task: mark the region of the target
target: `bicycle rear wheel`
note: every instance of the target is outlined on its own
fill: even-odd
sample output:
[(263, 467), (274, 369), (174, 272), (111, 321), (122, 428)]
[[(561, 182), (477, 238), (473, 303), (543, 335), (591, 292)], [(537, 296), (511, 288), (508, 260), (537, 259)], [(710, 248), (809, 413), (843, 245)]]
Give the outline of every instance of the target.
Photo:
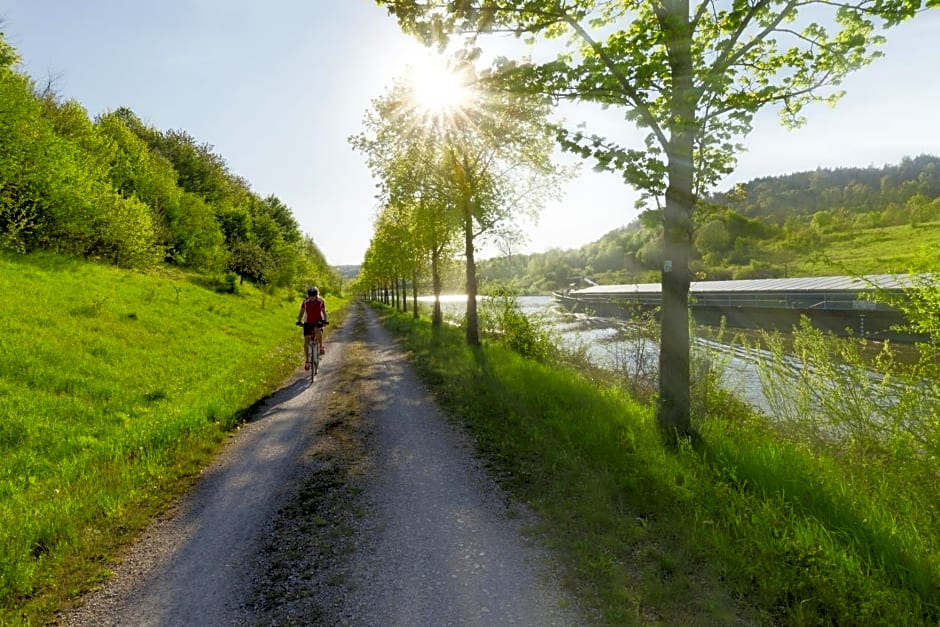
[(311, 378), (318, 373), (318, 369), (320, 357), (318, 353), (318, 349), (317, 345), (315, 341), (313, 341), (310, 348), (311, 352), (311, 361), (312, 365), (311, 372)]

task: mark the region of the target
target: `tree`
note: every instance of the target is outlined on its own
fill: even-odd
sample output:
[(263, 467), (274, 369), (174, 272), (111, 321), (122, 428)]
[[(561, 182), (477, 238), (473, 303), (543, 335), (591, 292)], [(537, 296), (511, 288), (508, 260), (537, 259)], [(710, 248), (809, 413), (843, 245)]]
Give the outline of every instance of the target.
[[(803, 123), (803, 108), (815, 101), (835, 102), (842, 93), (833, 89), (847, 73), (869, 63), (880, 54), (874, 47), (883, 42), (875, 22), (887, 28), (916, 15), (924, 0), (744, 0), (732, 3), (704, 0), (695, 6), (688, 0), (525, 0), (469, 0), (453, 3), (412, 0), (376, 0), (397, 16), (402, 27), (429, 42), (445, 43), (454, 36), (467, 35), (477, 43), (484, 34), (509, 33), (534, 41), (568, 36), (572, 46), (545, 62), (496, 60), (491, 81), (502, 88), (624, 109), (626, 122), (647, 132), (642, 148), (626, 148), (609, 139), (559, 127), (558, 138), (564, 147), (597, 162), (597, 168), (620, 172), (626, 181), (644, 191), (644, 199), (661, 207), (664, 254), (661, 275), (663, 301), (660, 345), (659, 424), (669, 438), (690, 434), (688, 289), (694, 209), (700, 196), (733, 169), (739, 139), (750, 131), (754, 115), (764, 106), (779, 106), (783, 122), (792, 127)], [(927, 6), (937, 6), (937, 0), (926, 0)]]
[(440, 327), (443, 320), (440, 303), (442, 287), (441, 268), (444, 256), (450, 252), (459, 225), (452, 200), (446, 192), (446, 173), (442, 167), (441, 135), (433, 125), (428, 125), (410, 101), (411, 87), (404, 81), (396, 81), (382, 97), (376, 99), (364, 119), (365, 132), (349, 138), (350, 144), (366, 156), (368, 165), (379, 182), (377, 198), (384, 208), (376, 220), (376, 234), (370, 245), (369, 266), (375, 279), (379, 267), (386, 268), (389, 255), (398, 256), (397, 252), (388, 250), (385, 245), (387, 238), (382, 232), (384, 213), (397, 212), (396, 223), (407, 222), (413, 244), (410, 265), (414, 271), (411, 284), (417, 285), (417, 273), (422, 266), (424, 257), (429, 258), (434, 300), (431, 326)]
[[(467, 310), (465, 323), (467, 344), (475, 345), (480, 343), (477, 309), (478, 290), (475, 254), (481, 238), (488, 237), (507, 239), (517, 238), (515, 217), (520, 214), (534, 214), (549, 197), (556, 196), (561, 182), (569, 173), (551, 163), (552, 145), (546, 122), (548, 103), (542, 98), (520, 93), (475, 90), (451, 120), (445, 119), (444, 166), (448, 173), (449, 191), (461, 219), (466, 273)], [(459, 55), (459, 71), (467, 73), (473, 82), (472, 56)]]
[(276, 196), (272, 194), (264, 198), (260, 206), (260, 210), (268, 215), (278, 224), (282, 236), (285, 242), (292, 243), (296, 243), (302, 241), (302, 236), (299, 225), (290, 208)]
[[(466, 335), (468, 344), (476, 345), (480, 342), (477, 312), (476, 250), (482, 237), (511, 238), (517, 235), (514, 228), (516, 215), (535, 212), (549, 195), (556, 194), (563, 173), (550, 160), (552, 139), (545, 123), (546, 106), (544, 100), (504, 92), (492, 94), (476, 90), (472, 57), (457, 54), (442, 78), (453, 77), (462, 81), (460, 97), (440, 109), (422, 102), (414, 81), (398, 81), (384, 98), (377, 99), (365, 121), (368, 133), (351, 138), (352, 144), (368, 156), (370, 166), (379, 179), (380, 198), (392, 207), (410, 205), (415, 228), (412, 236), (420, 240), (421, 247), (430, 253), (435, 295), (440, 291), (440, 257), (458, 232), (462, 240), (465, 266), (465, 289), (467, 296)], [(433, 324), (440, 324), (439, 304), (436, 297)]]
[[(0, 72), (10, 71), (20, 60), (20, 57), (14, 47), (7, 42), (5, 37), (5, 33), (0, 32)], [(0, 21), (0, 25), (2, 25), (2, 21)]]
[(725, 253), (728, 249), (731, 242), (731, 237), (725, 223), (719, 219), (713, 219), (698, 229), (695, 237), (695, 241), (697, 249), (700, 253), (715, 253), (719, 255)]

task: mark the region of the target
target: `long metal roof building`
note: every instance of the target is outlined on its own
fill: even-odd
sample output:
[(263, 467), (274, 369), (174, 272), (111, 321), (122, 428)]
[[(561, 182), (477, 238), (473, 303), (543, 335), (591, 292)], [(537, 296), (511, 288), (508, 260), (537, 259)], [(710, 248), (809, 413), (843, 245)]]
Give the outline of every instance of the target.
[[(898, 292), (906, 288), (914, 287), (929, 279), (929, 275), (912, 276), (896, 274), (879, 274), (860, 277), (840, 276), (772, 279), (693, 281), (690, 286), (690, 293), (696, 306), (742, 306), (777, 308), (859, 310), (890, 309), (885, 305), (865, 298), (865, 294), (880, 291)], [(644, 283), (617, 285), (598, 285), (565, 292), (564, 297), (585, 302), (596, 302), (600, 300), (617, 300), (642, 304), (657, 304), (661, 297), (661, 283)]]
[[(885, 274), (879, 274), (860, 277), (838, 276), (794, 278), (700, 281), (691, 281), (690, 290), (693, 294), (723, 292), (853, 292), (857, 293), (881, 289), (894, 291), (914, 286), (914, 282), (909, 275)], [(571, 291), (570, 294), (590, 294), (594, 293), (615, 294), (646, 292), (658, 292), (662, 289), (660, 283), (643, 283), (641, 284), (599, 285)]]

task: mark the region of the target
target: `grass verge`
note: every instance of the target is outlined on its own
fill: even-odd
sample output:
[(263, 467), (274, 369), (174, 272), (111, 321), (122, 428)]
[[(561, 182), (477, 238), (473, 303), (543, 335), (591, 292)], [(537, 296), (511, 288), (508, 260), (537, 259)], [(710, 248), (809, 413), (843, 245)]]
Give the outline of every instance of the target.
[(245, 286), (238, 295), (216, 293), (194, 278), (165, 272), (142, 275), (53, 255), (0, 256), (0, 311), (5, 327), (0, 339), (0, 557), (0, 624), (43, 624), (78, 594), (109, 576), (108, 565), (118, 551), (143, 528), (147, 521), (186, 489), (224, 439), (248, 416), (254, 403), (279, 386), (300, 361), (301, 340), (294, 324), (298, 298), (266, 296)]
[(778, 440), (773, 431), (733, 401), (710, 405), (712, 412), (701, 425), (702, 442), (675, 450), (663, 447), (650, 409), (613, 389), (596, 386), (568, 367), (540, 365), (492, 343), (475, 350), (466, 346), (460, 329), (431, 329), (428, 323), (388, 310), (382, 320), (398, 336), (440, 403), (472, 432), (480, 450), (510, 490), (542, 515), (544, 536), (565, 560), (569, 585), (604, 624), (651, 624), (936, 625), (940, 617), (940, 558), (936, 506), (896, 508), (906, 495), (925, 495), (919, 477), (886, 477), (872, 460), (851, 463)]

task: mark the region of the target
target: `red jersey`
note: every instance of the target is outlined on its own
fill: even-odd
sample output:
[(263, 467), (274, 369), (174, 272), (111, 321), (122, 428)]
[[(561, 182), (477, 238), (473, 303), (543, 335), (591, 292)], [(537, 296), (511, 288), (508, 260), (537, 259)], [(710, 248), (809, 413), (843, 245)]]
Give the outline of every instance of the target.
[(304, 322), (310, 324), (326, 320), (326, 312), (324, 300), (318, 297), (309, 298), (308, 296), (303, 302), (301, 307), (305, 314)]

